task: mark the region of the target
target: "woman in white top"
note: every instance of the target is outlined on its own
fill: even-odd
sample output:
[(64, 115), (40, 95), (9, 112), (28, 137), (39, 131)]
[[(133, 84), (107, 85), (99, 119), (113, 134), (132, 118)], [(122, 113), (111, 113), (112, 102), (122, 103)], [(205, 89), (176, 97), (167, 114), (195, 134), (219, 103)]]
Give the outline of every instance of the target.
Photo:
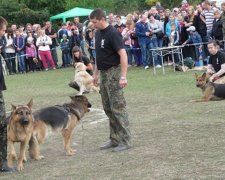
[(52, 69), (55, 69), (55, 65), (53, 60), (52, 57), (49, 44), (50, 46), (52, 43), (52, 41), (50, 37), (45, 34), (45, 29), (41, 29), (40, 31), (40, 35), (37, 39), (36, 45), (38, 48), (39, 54), (41, 58), (44, 68), (47, 72), (48, 68), (48, 66), (46, 62), (49, 61), (50, 65), (51, 65)]
[(16, 63), (15, 59), (16, 55), (15, 50), (13, 46), (13, 31), (10, 27), (7, 31), (7, 34), (5, 34), (6, 42), (5, 52), (6, 54), (6, 59), (5, 59), (7, 67), (9, 71), (10, 76), (11, 75), (15, 73), (16, 73)]

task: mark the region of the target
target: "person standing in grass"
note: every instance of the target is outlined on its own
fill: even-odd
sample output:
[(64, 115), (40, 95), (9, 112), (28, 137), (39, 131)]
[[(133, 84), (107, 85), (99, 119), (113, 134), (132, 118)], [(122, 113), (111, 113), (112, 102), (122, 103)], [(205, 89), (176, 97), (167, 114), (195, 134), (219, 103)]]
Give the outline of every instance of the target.
[(128, 63), (127, 55), (124, 47), (121, 34), (113, 26), (109, 25), (106, 19), (106, 15), (102, 9), (95, 9), (90, 15), (90, 19), (94, 26), (97, 30), (95, 38), (96, 58), (96, 65), (95, 70), (93, 76), (95, 85), (97, 85), (99, 81), (99, 73), (100, 75), (100, 92), (102, 100), (103, 107), (105, 112), (109, 119), (110, 131), (110, 141), (100, 147), (101, 150), (106, 149), (113, 148), (112, 151), (117, 152), (129, 149), (131, 147), (130, 142), (131, 137), (130, 133), (129, 126), (128, 114), (126, 108), (126, 102), (123, 93), (123, 88), (127, 86), (127, 79), (126, 79)]
[(52, 68), (52, 69), (56, 69), (55, 66), (54, 61), (53, 61), (50, 49), (50, 45), (52, 44), (52, 41), (50, 37), (45, 34), (45, 29), (41, 29), (40, 31), (40, 35), (37, 39), (36, 46), (37, 44), (38, 49), (41, 59), (42, 62), (45, 70), (46, 71), (48, 70), (48, 66), (47, 62), (48, 60), (50, 64)]
[(24, 52), (25, 44), (25, 40), (21, 33), (19, 29), (17, 29), (15, 33), (16, 33), (16, 36), (13, 41), (13, 45), (16, 51), (18, 63), (18, 69), (20, 73), (25, 73), (25, 59)]
[[(6, 88), (4, 77), (3, 74), (2, 66), (0, 66), (0, 172), (8, 172), (13, 170), (13, 169), (8, 167), (7, 162), (7, 126), (5, 110), (5, 105), (2, 91), (7, 89)], [(3, 37), (5, 33), (7, 24), (8, 24), (6, 20), (2, 17), (0, 15), (0, 37)], [(2, 60), (0, 56), (0, 64), (2, 64)]]

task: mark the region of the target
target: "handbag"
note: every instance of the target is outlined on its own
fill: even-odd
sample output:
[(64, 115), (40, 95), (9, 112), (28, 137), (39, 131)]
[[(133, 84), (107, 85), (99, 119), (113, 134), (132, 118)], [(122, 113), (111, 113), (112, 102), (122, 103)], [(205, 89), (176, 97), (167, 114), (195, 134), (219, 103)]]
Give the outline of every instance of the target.
[(156, 37), (159, 39), (163, 38), (164, 34), (162, 31), (160, 31), (156, 33)]

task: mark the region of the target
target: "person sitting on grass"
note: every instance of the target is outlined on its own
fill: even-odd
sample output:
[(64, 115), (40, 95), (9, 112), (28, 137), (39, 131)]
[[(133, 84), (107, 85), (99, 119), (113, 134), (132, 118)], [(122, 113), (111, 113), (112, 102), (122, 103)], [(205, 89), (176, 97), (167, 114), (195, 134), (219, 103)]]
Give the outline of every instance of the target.
[(225, 84), (225, 53), (222, 51), (220, 49), (219, 45), (220, 45), (218, 41), (213, 40), (208, 43), (208, 48), (210, 55), (208, 64), (207, 69), (207, 73), (210, 77), (209, 80), (211, 81), (215, 81), (215, 83), (224, 84)]

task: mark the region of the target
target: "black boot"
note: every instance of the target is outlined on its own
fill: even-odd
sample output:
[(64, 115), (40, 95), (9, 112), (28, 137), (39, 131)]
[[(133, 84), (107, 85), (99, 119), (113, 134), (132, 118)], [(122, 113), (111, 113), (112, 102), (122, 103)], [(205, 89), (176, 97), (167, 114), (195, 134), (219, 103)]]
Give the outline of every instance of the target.
[(10, 168), (7, 163), (7, 161), (4, 161), (2, 164), (1, 168), (0, 166), (0, 172), (11, 172), (15, 171), (15, 168)]
[(118, 143), (120, 144), (116, 147), (112, 149), (112, 152), (118, 152), (126, 150), (131, 148), (131, 146), (123, 143)]
[(100, 147), (100, 150), (103, 150), (112, 148), (117, 147), (118, 144), (116, 144), (111, 141), (108, 142), (104, 144)]

